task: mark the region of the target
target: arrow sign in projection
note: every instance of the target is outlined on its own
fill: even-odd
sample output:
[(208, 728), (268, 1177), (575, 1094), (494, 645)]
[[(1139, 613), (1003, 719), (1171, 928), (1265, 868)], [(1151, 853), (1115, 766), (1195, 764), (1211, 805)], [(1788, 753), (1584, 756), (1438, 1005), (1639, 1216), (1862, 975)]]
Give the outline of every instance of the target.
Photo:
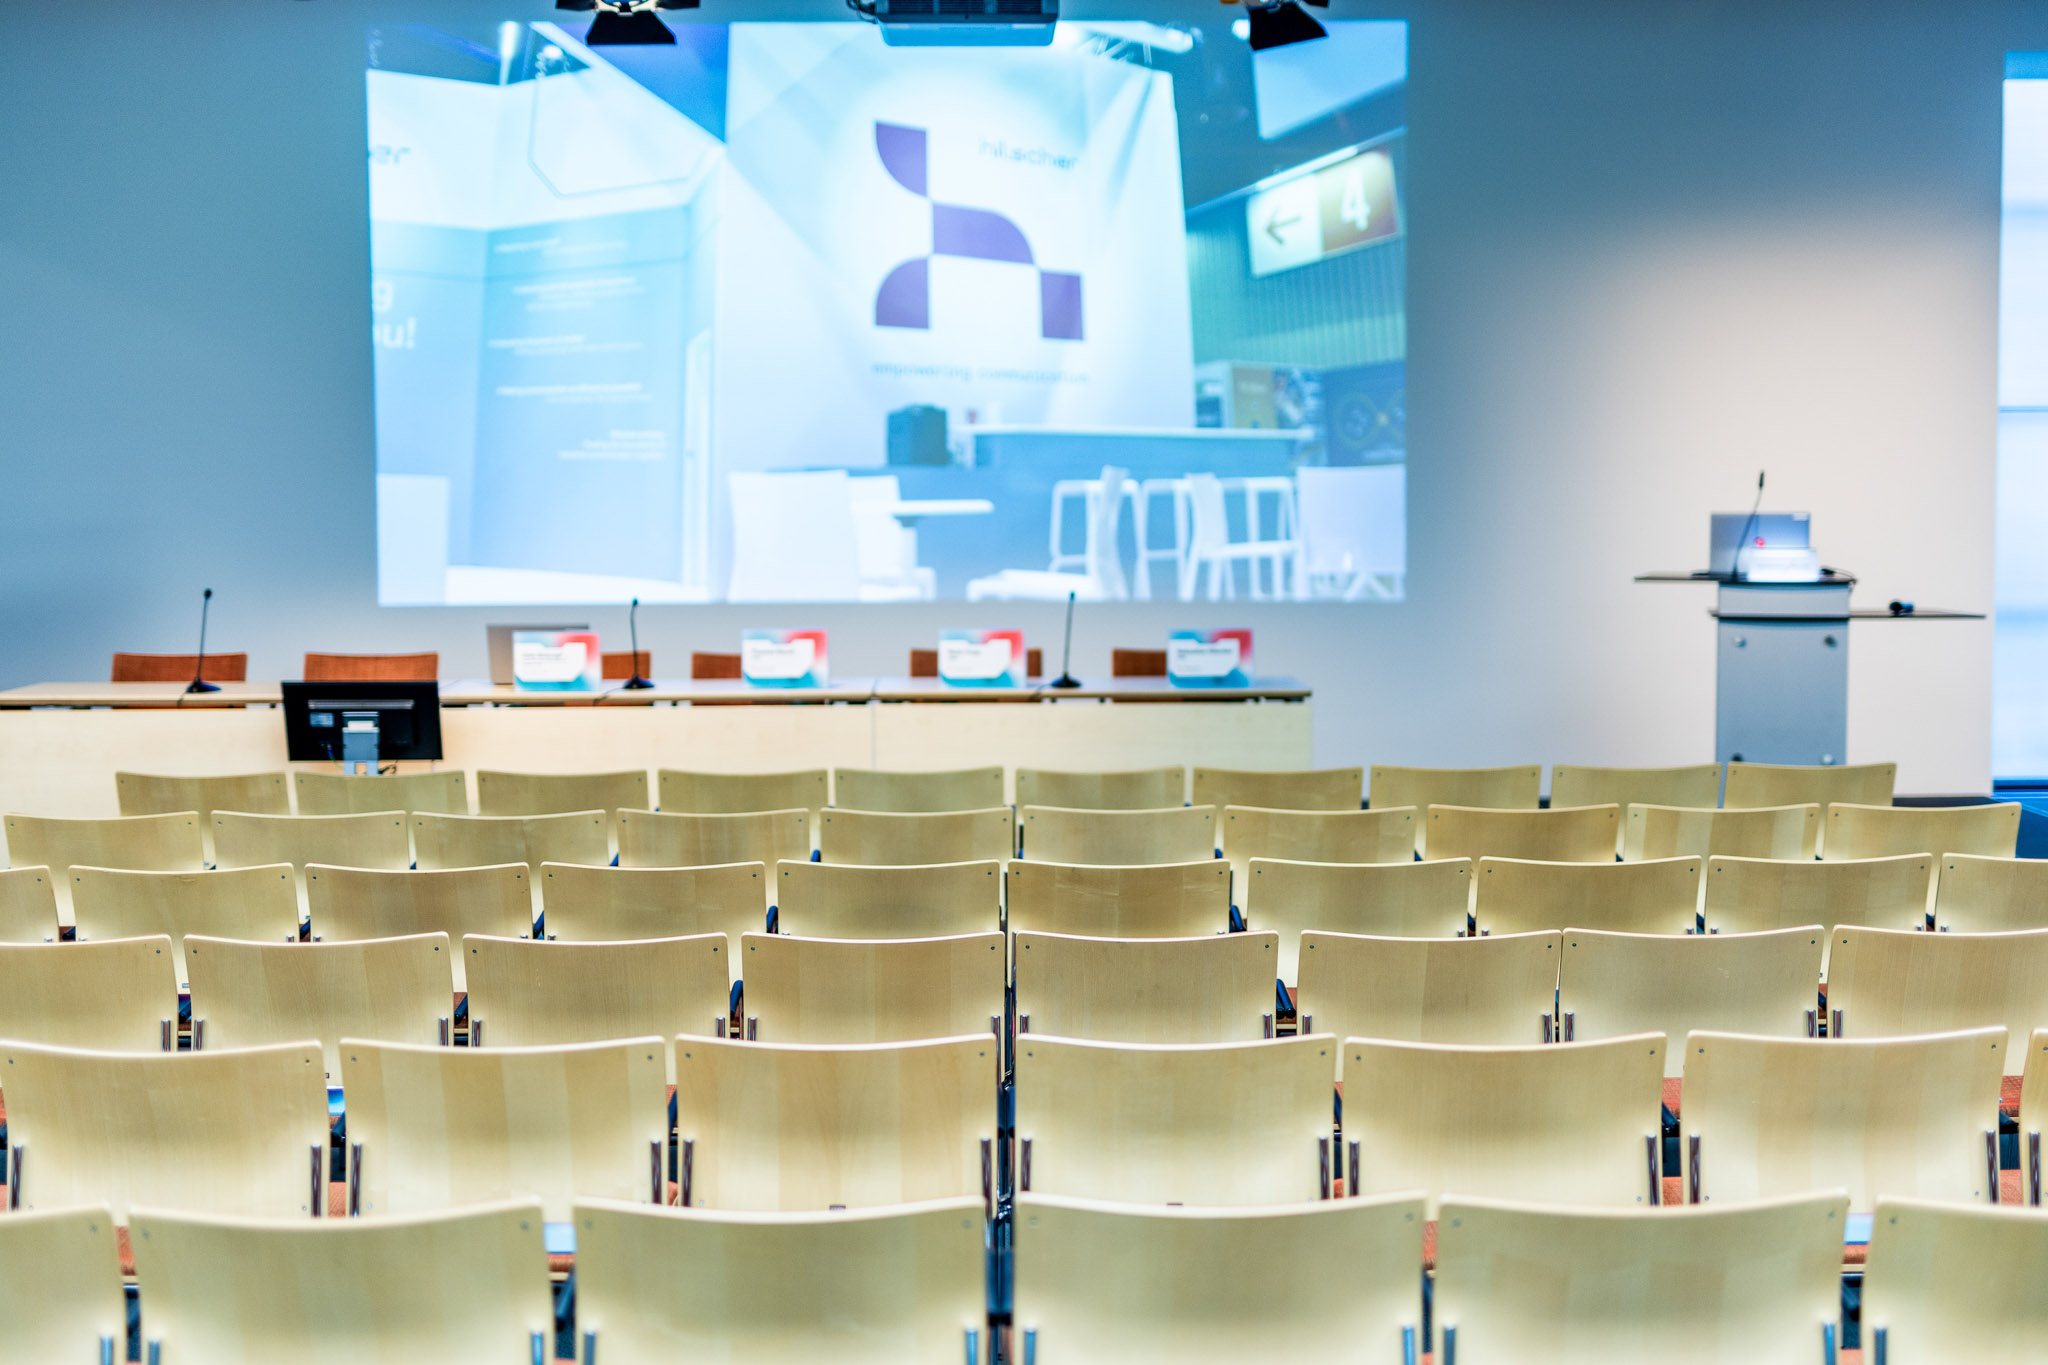
[(1360, 149), (1330, 161), (1306, 166), (1252, 193), (1246, 203), (1251, 272), (1256, 278), (1308, 265), (1337, 254), (1398, 236), (1401, 228), (1393, 160), (1386, 145)]

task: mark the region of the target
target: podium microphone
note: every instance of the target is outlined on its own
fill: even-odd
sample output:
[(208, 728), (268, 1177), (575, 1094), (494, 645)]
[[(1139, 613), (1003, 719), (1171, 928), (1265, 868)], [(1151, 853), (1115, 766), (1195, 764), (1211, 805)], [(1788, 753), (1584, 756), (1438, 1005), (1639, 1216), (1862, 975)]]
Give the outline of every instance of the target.
[(1049, 684), (1050, 688), (1062, 690), (1078, 689), (1082, 684), (1070, 674), (1071, 633), (1076, 593), (1070, 592), (1066, 616), (1062, 663), (1062, 675)]
[(1747, 581), (1741, 569), (1741, 563), (1744, 550), (1750, 547), (1751, 536), (1757, 522), (1764, 493), (1765, 471), (1760, 470), (1755, 501), (1751, 512), (1744, 525), (1744, 530), (1736, 545), (1730, 569), (1730, 580)]
[(621, 684), (621, 690), (642, 690), (652, 688), (653, 683), (641, 675), (641, 656), (637, 646), (637, 611), (639, 600), (637, 596), (631, 599), (629, 610), (629, 631), (632, 654), (632, 673), (628, 680)]
[(218, 692), (218, 685), (203, 681), (203, 666), (205, 655), (205, 636), (212, 589), (204, 588), (202, 600), (202, 615), (197, 656), (195, 662), (195, 677), (184, 690), (186, 694)]

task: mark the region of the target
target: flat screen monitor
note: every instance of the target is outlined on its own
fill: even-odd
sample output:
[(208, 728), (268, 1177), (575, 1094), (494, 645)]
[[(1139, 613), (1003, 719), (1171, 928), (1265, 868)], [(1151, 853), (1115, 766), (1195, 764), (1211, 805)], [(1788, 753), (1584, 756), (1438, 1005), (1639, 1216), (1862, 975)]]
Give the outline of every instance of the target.
[(498, 686), (510, 686), (515, 684), (513, 637), (516, 632), (537, 631), (554, 632), (587, 631), (591, 628), (586, 624), (492, 625), (487, 625), (487, 634), (490, 682)]
[(349, 681), (288, 681), (281, 683), (288, 756), (292, 762), (342, 761), (374, 742), (377, 761), (442, 759), (438, 682), (432, 681)]

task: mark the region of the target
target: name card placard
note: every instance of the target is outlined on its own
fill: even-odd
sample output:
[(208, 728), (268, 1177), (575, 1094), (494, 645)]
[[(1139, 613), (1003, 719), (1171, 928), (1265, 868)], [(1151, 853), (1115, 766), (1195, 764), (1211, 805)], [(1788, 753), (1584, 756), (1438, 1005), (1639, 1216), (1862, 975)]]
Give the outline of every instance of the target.
[(1025, 649), (1023, 632), (1019, 630), (946, 629), (941, 631), (937, 651), (939, 677), (948, 685), (967, 687), (1013, 687), (1022, 685), (1025, 668)]
[(1170, 633), (1167, 644), (1167, 668), (1169, 681), (1176, 686), (1244, 687), (1249, 685), (1252, 669), (1252, 632), (1248, 627), (1206, 631), (1183, 630)]
[(602, 663), (598, 634), (587, 631), (514, 631), (511, 639), (514, 687), (523, 691), (595, 691), (600, 684)]
[(741, 670), (743, 679), (751, 685), (781, 687), (825, 687), (828, 679), (827, 633), (822, 630), (782, 630), (750, 629), (743, 631), (741, 646)]

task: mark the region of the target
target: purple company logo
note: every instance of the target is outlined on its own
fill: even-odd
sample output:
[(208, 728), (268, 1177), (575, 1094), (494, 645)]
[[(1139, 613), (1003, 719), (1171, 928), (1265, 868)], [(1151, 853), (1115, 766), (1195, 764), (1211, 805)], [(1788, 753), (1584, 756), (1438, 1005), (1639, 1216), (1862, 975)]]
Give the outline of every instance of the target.
[[(990, 210), (933, 202), (933, 254), (1036, 267), (1030, 245), (1021, 230), (1006, 217)], [(930, 329), (930, 256), (918, 256), (899, 264), (884, 278), (875, 300), (875, 324), (879, 327)], [(876, 122), (875, 139), (880, 161), (893, 179), (905, 189), (929, 201), (926, 129)], [(1042, 338), (1062, 340), (1083, 340), (1082, 277), (1078, 274), (1039, 269)]]

